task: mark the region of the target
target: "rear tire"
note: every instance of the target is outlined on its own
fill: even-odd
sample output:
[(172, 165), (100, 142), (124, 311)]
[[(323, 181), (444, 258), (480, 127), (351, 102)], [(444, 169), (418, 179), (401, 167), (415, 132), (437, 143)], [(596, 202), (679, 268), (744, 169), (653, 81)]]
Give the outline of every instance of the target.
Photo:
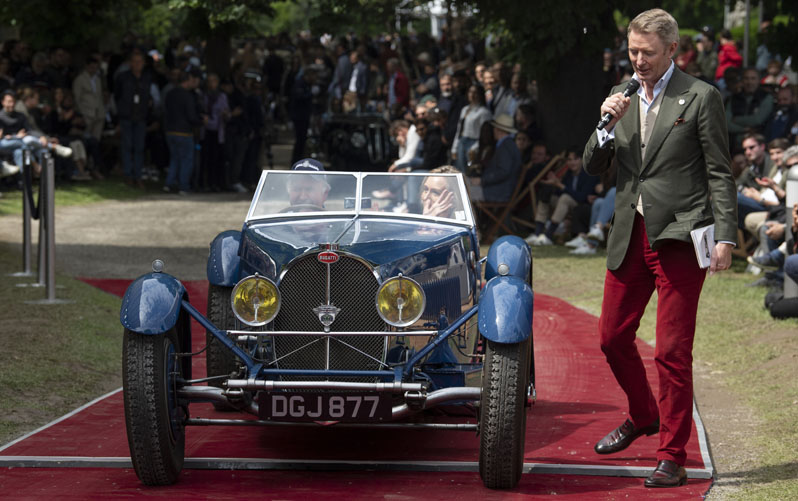
[[(214, 285), (210, 284), (208, 292), (207, 317), (212, 324), (223, 330), (231, 330), (236, 328), (236, 319), (232, 311), (231, 298), (232, 288)], [(226, 376), (238, 371), (238, 358), (214, 336), (206, 329), (206, 340), (207, 346), (206, 357), (207, 377)], [(227, 410), (233, 408), (222, 403), (214, 402), (213, 406), (220, 410)], [(222, 387), (222, 379), (215, 379), (208, 382), (210, 386)]]
[(126, 427), (131, 458), (136, 473), (141, 482), (147, 485), (169, 485), (176, 482), (183, 467), (185, 446), (185, 420), (188, 415), (187, 408), (180, 405), (177, 396), (177, 380), (182, 378), (181, 363), (174, 355), (182, 351), (174, 328), (160, 335), (149, 335), (139, 334), (125, 329), (123, 345), (123, 389)]
[(486, 351), (483, 368), (482, 393), (480, 409), (480, 432), (481, 436), (479, 464), (481, 477), (485, 486), (492, 489), (507, 489), (515, 487), (520, 479), (523, 468), (526, 422), (526, 402), (527, 384), (529, 377), (529, 361), (530, 345), (528, 339), (518, 344), (501, 344), (485, 339)]

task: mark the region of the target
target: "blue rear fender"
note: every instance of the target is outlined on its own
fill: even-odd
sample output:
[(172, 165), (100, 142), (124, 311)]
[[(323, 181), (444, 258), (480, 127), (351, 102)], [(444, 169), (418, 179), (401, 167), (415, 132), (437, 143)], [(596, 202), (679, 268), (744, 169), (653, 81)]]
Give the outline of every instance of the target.
[(181, 282), (170, 275), (163, 273), (149, 273), (138, 278), (128, 287), (123, 298), (120, 314), (121, 323), (128, 330), (142, 334), (158, 334), (166, 332), (177, 324), (181, 313), (181, 301), (189, 298), (185, 288)]
[(241, 232), (236, 230), (229, 230), (221, 233), (214, 238), (210, 245), (210, 250), (207, 265), (207, 277), (210, 284), (215, 285), (232, 287), (238, 282), (240, 270), (240, 260), (239, 251), (241, 236)]
[(514, 276), (519, 278), (524, 281), (529, 280), (531, 264), (531, 253), (529, 247), (524, 240), (517, 236), (513, 235), (507, 235), (499, 238), (491, 245), (487, 255), (485, 271), (485, 280), (488, 281), (497, 276)]
[(481, 335), (494, 342), (505, 344), (520, 343), (530, 337), (532, 326), (534, 293), (531, 287), (522, 279), (516, 276), (498, 276), (489, 280), (479, 299), (478, 325)]

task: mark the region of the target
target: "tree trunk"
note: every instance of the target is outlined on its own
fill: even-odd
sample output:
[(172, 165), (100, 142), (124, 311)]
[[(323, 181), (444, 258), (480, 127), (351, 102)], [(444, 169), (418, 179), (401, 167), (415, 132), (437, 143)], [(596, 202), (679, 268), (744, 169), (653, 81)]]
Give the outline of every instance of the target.
[(577, 49), (570, 54), (562, 57), (553, 78), (543, 81), (538, 81), (538, 114), (540, 126), (546, 133), (546, 143), (551, 153), (555, 154), (573, 146), (580, 154), (600, 117), (599, 108), (605, 97), (604, 90), (604, 78), (601, 52), (586, 56), (579, 54)]
[(230, 72), (231, 50), (231, 36), (226, 29), (224, 32), (217, 31), (212, 33), (208, 38), (205, 50), (205, 56), (207, 69), (209, 73), (217, 73), (222, 78), (229, 76)]

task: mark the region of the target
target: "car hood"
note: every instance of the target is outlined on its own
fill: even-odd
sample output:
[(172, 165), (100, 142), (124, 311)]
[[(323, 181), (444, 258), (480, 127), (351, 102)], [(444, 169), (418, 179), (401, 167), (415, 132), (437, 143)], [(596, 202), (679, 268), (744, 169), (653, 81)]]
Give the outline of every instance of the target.
[(273, 222), (256, 222), (245, 225), (242, 234), (241, 257), (246, 266), (265, 275), (277, 276), (285, 265), (295, 258), (324, 244), (338, 243), (338, 250), (356, 255), (368, 261), (375, 267), (400, 262), (405, 258), (446, 246), (450, 242), (464, 238), (470, 242), (471, 231), (468, 227), (444, 224), (423, 220), (380, 218), (361, 218), (354, 221), (350, 217), (328, 219), (296, 219)]

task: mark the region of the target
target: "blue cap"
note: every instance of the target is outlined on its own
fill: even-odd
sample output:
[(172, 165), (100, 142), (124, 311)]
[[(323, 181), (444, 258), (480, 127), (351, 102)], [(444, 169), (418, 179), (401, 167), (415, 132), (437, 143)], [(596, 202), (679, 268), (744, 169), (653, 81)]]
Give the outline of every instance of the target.
[(325, 170), (322, 163), (317, 160), (310, 158), (307, 158), (300, 160), (293, 164), (292, 170), (315, 171), (323, 171)]

